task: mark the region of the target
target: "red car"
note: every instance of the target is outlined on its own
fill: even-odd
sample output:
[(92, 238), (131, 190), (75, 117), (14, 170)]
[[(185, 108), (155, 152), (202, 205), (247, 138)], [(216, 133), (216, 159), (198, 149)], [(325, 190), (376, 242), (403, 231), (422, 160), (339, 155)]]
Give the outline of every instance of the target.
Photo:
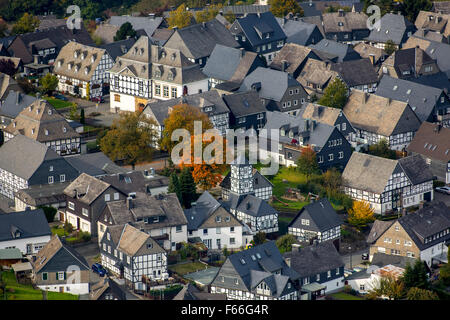
[(103, 97), (93, 97), (91, 100), (91, 101), (99, 103), (103, 103), (104, 101)]

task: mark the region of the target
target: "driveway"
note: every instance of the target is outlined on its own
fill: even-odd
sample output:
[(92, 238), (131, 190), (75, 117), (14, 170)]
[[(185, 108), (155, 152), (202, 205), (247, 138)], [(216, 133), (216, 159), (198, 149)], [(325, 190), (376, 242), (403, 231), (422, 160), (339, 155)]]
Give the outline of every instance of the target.
[(360, 250), (349, 254), (342, 255), (342, 258), (345, 264), (345, 268), (348, 269), (352, 269), (358, 265), (363, 263), (362, 256), (363, 253), (369, 253), (369, 248), (365, 248), (367, 249)]
[[(74, 248), (77, 252), (85, 258), (89, 265), (90, 268), (94, 262), (94, 258), (100, 254), (99, 247), (98, 248), (97, 238), (94, 238), (94, 239), (87, 243)], [(98, 282), (104, 278), (101, 277), (90, 269), (90, 283), (91, 285)]]
[(438, 201), (443, 202), (448, 206), (450, 206), (450, 195), (446, 195), (446, 194), (434, 191), (434, 201)]

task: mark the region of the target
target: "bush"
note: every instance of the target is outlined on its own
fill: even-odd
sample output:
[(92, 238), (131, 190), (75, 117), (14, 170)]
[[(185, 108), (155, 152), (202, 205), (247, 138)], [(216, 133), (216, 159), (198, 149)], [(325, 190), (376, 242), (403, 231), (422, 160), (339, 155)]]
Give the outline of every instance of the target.
[(433, 188), (440, 187), (441, 187), (445, 186), (445, 182), (443, 182), (438, 180), (434, 180), (433, 183)]
[(87, 242), (91, 240), (91, 234), (88, 232), (80, 232), (78, 236), (82, 241)]
[(69, 234), (73, 232), (74, 228), (73, 227), (70, 223), (66, 221), (64, 225), (64, 228), (65, 232)]
[(57, 209), (53, 207), (49, 206), (39, 206), (38, 208), (42, 209), (43, 210), (47, 220), (49, 223), (54, 221), (54, 218), (57, 212)]

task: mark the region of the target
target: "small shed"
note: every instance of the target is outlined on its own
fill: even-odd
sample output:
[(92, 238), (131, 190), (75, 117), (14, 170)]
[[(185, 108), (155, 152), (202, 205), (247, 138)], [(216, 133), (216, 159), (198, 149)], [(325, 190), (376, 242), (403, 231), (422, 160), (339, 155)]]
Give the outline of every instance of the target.
[(16, 263), (11, 266), (13, 270), (18, 283), (25, 284), (30, 284), (31, 282), (32, 266), (30, 262), (19, 262), (21, 263)]
[(21, 261), (23, 257), (21, 252), (20, 249), (16, 248), (10, 248), (6, 249), (0, 249), (0, 265), (2, 266), (6, 266), (10, 267), (11, 265)]

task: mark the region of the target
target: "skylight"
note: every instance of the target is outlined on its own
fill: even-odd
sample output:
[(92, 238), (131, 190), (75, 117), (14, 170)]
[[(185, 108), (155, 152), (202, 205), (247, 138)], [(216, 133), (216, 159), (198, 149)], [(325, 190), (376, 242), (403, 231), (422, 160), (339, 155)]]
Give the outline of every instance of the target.
[(244, 259), (240, 259), (241, 264), (245, 265), (246, 263)]
[(408, 96), (411, 92), (411, 89), (408, 89), (407, 92)]
[(397, 90), (398, 86), (396, 84), (393, 88), (394, 91)]

